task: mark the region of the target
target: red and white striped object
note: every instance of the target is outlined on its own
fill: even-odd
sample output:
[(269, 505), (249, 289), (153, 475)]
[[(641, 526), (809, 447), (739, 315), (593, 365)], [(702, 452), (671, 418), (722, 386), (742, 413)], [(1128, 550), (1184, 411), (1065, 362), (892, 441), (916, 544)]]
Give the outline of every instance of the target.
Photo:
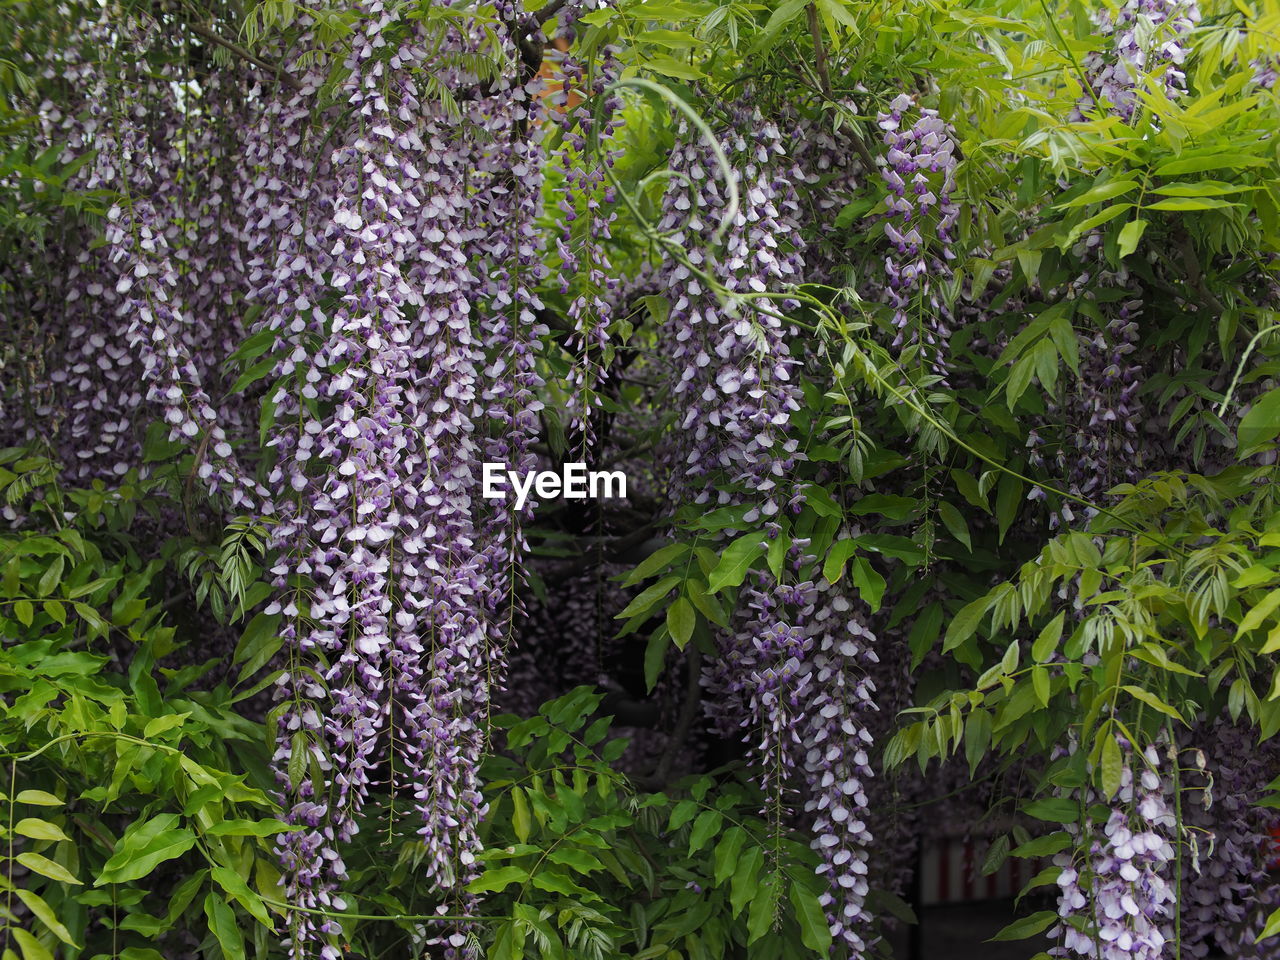
[(921, 866), (921, 889), (923, 905), (1016, 897), (1026, 882), (1048, 865), (1048, 861), (1007, 857), (999, 869), (990, 875), (982, 875), (981, 868), (990, 844), (990, 837), (938, 839), (925, 846)]

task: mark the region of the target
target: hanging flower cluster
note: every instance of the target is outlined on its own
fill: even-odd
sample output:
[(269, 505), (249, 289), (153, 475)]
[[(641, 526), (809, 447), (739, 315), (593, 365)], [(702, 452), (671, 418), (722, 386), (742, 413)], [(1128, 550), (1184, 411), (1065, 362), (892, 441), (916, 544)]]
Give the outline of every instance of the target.
[[(724, 151), (740, 177), (741, 203), (718, 253), (712, 236), (729, 201), (710, 150), (681, 129), (659, 226), (683, 246), (688, 259), (670, 257), (658, 279), (672, 301), (665, 332), (678, 380), (673, 392), (686, 412), (679, 423), (673, 463), (676, 485), (697, 502), (724, 505), (750, 500), (743, 523), (762, 523), (767, 537), (781, 536), (783, 511), (800, 507), (801, 495), (784, 484), (796, 457), (796, 444), (783, 431), (799, 401), (795, 364), (786, 347), (789, 332), (778, 314), (791, 306), (784, 297), (756, 301), (751, 294), (782, 293), (803, 274), (796, 188), (810, 179), (797, 165), (785, 162), (779, 129), (738, 108)], [(740, 591), (738, 612), (729, 628), (717, 635), (718, 656), (703, 671), (711, 718), (725, 734), (743, 730), (770, 799), (769, 813), (778, 818), (790, 791), (801, 791), (831, 889), (822, 899), (834, 935), (858, 956), (864, 949), (867, 827), (864, 782), (870, 775), (865, 717), (874, 689), (865, 674), (869, 635), (851, 613), (851, 601), (803, 575), (815, 562), (802, 538), (789, 544), (783, 583), (763, 573), (751, 576)], [(717, 293), (703, 271), (710, 271), (728, 294)], [(738, 130), (760, 131), (751, 144)]]
[[(119, 475), (142, 463), (139, 412), (148, 404), (196, 457), (196, 475), (223, 504), (279, 518), (273, 529), (275, 597), (266, 612), (278, 616), (288, 655), (278, 685), (276, 762), (282, 799), (298, 830), (279, 838), (287, 900), (309, 910), (341, 908), (342, 844), (355, 835), (372, 786), (413, 793), (428, 854), (426, 871), (448, 895), (475, 872), (476, 826), (484, 811), (476, 773), (489, 690), (517, 609), (512, 594), (524, 545), (515, 511), (475, 498), (481, 459), (527, 470), (538, 422), (536, 286), (545, 278), (540, 234), (542, 147), (523, 133), (538, 110), (538, 80), (490, 82), (466, 72), (487, 34), (455, 27), (444, 42), (374, 0), (361, 5), (335, 106), (316, 124), (317, 97), (332, 66), (289, 49), (269, 50), (284, 76), (202, 78), (198, 110), (178, 64), (123, 85), (68, 48), (66, 70), (85, 100), (73, 109), (43, 108), (50, 138), (95, 151), (76, 186), (117, 192), (102, 248), (67, 246), (69, 294), (54, 323), (51, 402), (69, 411), (60, 440), (77, 476)], [(271, 360), (267, 389), (227, 392), (225, 362), (248, 333)], [(337, 958), (338, 923), (299, 911), (291, 919), (295, 953)], [(471, 92), (459, 117), (422, 90), (423, 66), (434, 43), (452, 89)], [(155, 25), (105, 21), (85, 25), (86, 43), (113, 44), (125, 35), (145, 52)], [(265, 487), (237, 459), (232, 441), (255, 438), (263, 400)], [(250, 331), (243, 328), (244, 300), (259, 308)]]
[[(79, 482), (120, 477), (133, 467), (145, 470), (141, 428), (155, 413), (170, 427), (170, 436), (198, 448), (197, 474), (212, 491), (226, 493), (232, 508), (262, 507), (263, 492), (234, 457), (229, 440), (245, 419), (241, 396), (228, 396), (219, 362), (243, 340), (243, 330), (228, 280), (239, 268), (239, 244), (223, 206), (229, 191), (227, 161), (215, 159), (216, 134), (188, 122), (186, 78), (171, 62), (152, 69), (144, 56), (163, 41), (154, 22), (71, 9), (75, 41), (59, 48), (56, 74), (65, 79), (72, 98), (65, 104), (41, 103), (38, 118), (46, 140), (63, 146), (62, 162), (80, 162), (68, 186), (116, 196), (106, 215), (105, 245), (97, 247), (72, 234), (60, 234), (39, 257), (60, 276), (61, 301), (41, 307), (42, 325), (48, 333), (43, 380), (31, 392), (45, 399), (6, 426), (15, 440), (47, 435), (56, 420), (55, 445), (71, 476)], [(204, 84), (202, 106), (214, 129), (240, 88), (238, 71), (230, 69)], [(127, 41), (145, 55), (133, 64), (114, 64), (110, 75), (89, 51)], [(218, 244), (211, 253), (193, 246), (197, 238)]]
[(1190, 849), (1183, 854), (1180, 912), (1183, 955), (1198, 959), (1217, 954), (1239, 960), (1263, 960), (1275, 951), (1269, 943), (1255, 943), (1267, 916), (1276, 908), (1276, 890), (1267, 872), (1277, 850), (1267, 809), (1256, 805), (1265, 792), (1280, 751), (1274, 738), (1257, 744), (1255, 732), (1221, 718), (1214, 722), (1195, 725), (1185, 738), (1183, 757), (1196, 757), (1195, 768), (1184, 779), (1183, 822)]
[(1103, 6), (1092, 13), (1098, 34), (1110, 43), (1105, 51), (1091, 51), (1082, 62), (1089, 87), (1071, 115), (1073, 120), (1083, 119), (1085, 112), (1096, 108), (1130, 120), (1138, 105), (1137, 90), (1144, 76), (1149, 75), (1162, 82), (1166, 96), (1176, 98), (1186, 91), (1186, 79), (1182, 67), (1186, 57), (1185, 39), (1201, 19), (1197, 0), (1126, 0), (1116, 15)]
[(1250, 62), (1254, 70), (1253, 83), (1261, 89), (1270, 90), (1274, 88), (1277, 79), (1280, 75), (1280, 56), (1272, 54), (1259, 57)]
[(953, 232), (959, 213), (959, 205), (952, 199), (956, 164), (954, 131), (934, 110), (923, 107), (909, 127), (903, 121), (915, 102), (903, 93), (891, 102), (889, 110), (878, 115), (885, 151), (878, 159), (881, 175), (890, 192), (886, 195), (885, 234), (893, 248), (885, 259), (886, 291), (897, 334), (892, 345), (918, 344), (922, 361), (940, 378), (946, 375), (946, 345), (950, 335), (951, 314), (942, 292), (951, 274)]
[(868, 674), (879, 661), (873, 647), (876, 641), (857, 609), (857, 602), (844, 591), (821, 580), (818, 595), (803, 619), (809, 626), (811, 645), (803, 737), (806, 792), (805, 812), (813, 818), (813, 846), (823, 860), (819, 870), (830, 886), (821, 898), (833, 937), (846, 946), (851, 957), (862, 956), (867, 946), (864, 935), (871, 918), (867, 910), (869, 850), (871, 846), (869, 784), (873, 776), (869, 752), (873, 738), (868, 729), (869, 716), (875, 709), (875, 685)]
[[(672, 171), (658, 227), (687, 252), (687, 262), (669, 257), (659, 275), (659, 287), (668, 291), (671, 304), (665, 331), (671, 365), (678, 379), (673, 389), (675, 403), (684, 413), (677, 426), (681, 438), (675, 470), (678, 482), (698, 504), (710, 501), (713, 488), (719, 504), (728, 504), (747, 490), (764, 495), (757, 511), (743, 519), (773, 518), (784, 504), (781, 482), (789, 473), (798, 443), (784, 434), (791, 413), (799, 409), (799, 388), (793, 379), (796, 362), (789, 356), (788, 337), (794, 334), (779, 315), (786, 309), (751, 297), (799, 280), (802, 244), (795, 224), (799, 206), (794, 188), (803, 175), (786, 164), (780, 130), (747, 108), (737, 108), (725, 151), (741, 182), (741, 202), (719, 251), (711, 240), (729, 201), (711, 150), (697, 140), (683, 120), (670, 162)], [(707, 281), (709, 270), (731, 298), (723, 300)]]
[[(763, 294), (799, 276), (799, 250), (782, 247), (779, 242), (797, 244), (794, 184), (800, 175), (783, 166), (781, 133), (767, 123), (753, 144), (739, 132), (756, 124), (744, 108), (727, 145), (729, 162), (741, 176), (741, 199), (716, 262), (712, 235), (728, 209), (728, 194), (711, 150), (683, 124), (671, 161), (672, 173), (663, 199), (664, 215), (658, 226), (685, 249), (687, 259), (669, 258), (658, 277), (671, 302), (664, 333), (676, 380), (673, 390), (677, 408), (684, 410), (671, 451), (676, 486), (698, 504), (709, 501), (714, 490), (718, 506), (740, 501), (749, 490), (764, 501), (752, 504), (743, 522), (762, 520), (776, 537), (784, 481), (794, 461), (797, 441), (785, 437), (785, 427), (800, 401), (782, 320), (773, 309), (733, 295)], [(709, 666), (705, 684), (715, 696), (718, 723), (728, 731), (743, 721), (741, 696), (760, 664), (761, 643), (795, 653), (781, 605), (762, 583), (748, 583), (742, 592), (743, 627), (722, 637), (722, 654)], [(712, 288), (708, 270), (726, 287), (724, 296)], [(763, 690), (757, 703), (777, 699)]]
[[(538, 424), (533, 342), (545, 330), (535, 319), (541, 250), (535, 229), (541, 161), (537, 146), (512, 135), (536, 109), (536, 84), (483, 84), (460, 66), (450, 76), (452, 86), (482, 90), (458, 117), (426, 99), (417, 79), (428, 48), (420, 26), (402, 23), (377, 0), (367, 4), (350, 56), (344, 95), (353, 120), (322, 161), (323, 178), (287, 168), (264, 180), (261, 204), (282, 221), (258, 237), (264, 269), (278, 235), (288, 237), (264, 280), (264, 299), (278, 306), (260, 322), (284, 341), (275, 375), (303, 384), (298, 392), (279, 390), (277, 418), (290, 425), (277, 435), (274, 481), (294, 491), (278, 530), (277, 586), (309, 582), (311, 595), (273, 605), (294, 623), (293, 644), (326, 663), (327, 709), (306, 705), (320, 693), (304, 675), (282, 677), (283, 714), (277, 760), (283, 773), (298, 749), (320, 758), (327, 783), (281, 783), (294, 798), (294, 818), (320, 831), (288, 834), (282, 842), (293, 895), (305, 906), (321, 904), (344, 872), (332, 845), (352, 837), (375, 775), (412, 791), (428, 853), (424, 869), (443, 891), (457, 890), (474, 873), (478, 823), (484, 812), (476, 771), (491, 676), (501, 670), (499, 647), (512, 628), (514, 569), (523, 549), (516, 515), (478, 500), (478, 463), (486, 458), (527, 470)], [(263, 122), (277, 143), (306, 114), (272, 104)], [(471, 53), (477, 40), (460, 31), (447, 42), (444, 55)], [(315, 77), (301, 72), (302, 92), (314, 89)]]
[[(1052, 412), (1069, 427), (1057, 449), (1050, 452), (1055, 471), (1066, 478), (1068, 490), (1077, 496), (1095, 501), (1118, 483), (1136, 481), (1143, 473), (1143, 445), (1139, 435), (1140, 417), (1137, 394), (1144, 380), (1143, 370), (1136, 360), (1140, 300), (1124, 299), (1116, 309), (1116, 317), (1083, 342), (1079, 379), (1072, 384), (1062, 404)], [(1076, 510), (1083, 510), (1083, 521), (1090, 520), (1097, 510), (1064, 502), (1050, 518), (1051, 528), (1077, 521)], [(1046, 445), (1037, 429), (1028, 434), (1029, 462), (1038, 467), (1046, 465)], [(1044, 500), (1044, 491), (1035, 487), (1030, 497)]]
[[(1087, 822), (1083, 839), (1089, 853), (1081, 864), (1068, 852), (1057, 855), (1054, 862), (1062, 868), (1058, 878), (1058, 913), (1063, 922), (1048, 933), (1061, 944), (1049, 952), (1060, 957), (1095, 957), (1104, 960), (1161, 960), (1173, 935), (1174, 889), (1172, 878), (1176, 821), (1168, 783), (1161, 777), (1161, 753), (1154, 744), (1138, 754), (1125, 745), (1129, 761), (1122, 767), (1120, 788), (1104, 825)], [(1068, 825), (1067, 830), (1079, 833), (1079, 825)]]

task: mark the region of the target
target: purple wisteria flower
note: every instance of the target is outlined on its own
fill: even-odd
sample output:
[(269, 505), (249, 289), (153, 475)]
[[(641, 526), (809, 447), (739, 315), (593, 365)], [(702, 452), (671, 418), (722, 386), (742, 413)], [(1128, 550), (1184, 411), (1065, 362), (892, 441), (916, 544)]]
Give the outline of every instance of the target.
[(1162, 84), (1165, 95), (1174, 99), (1186, 91), (1186, 79), (1182, 67), (1186, 58), (1186, 38), (1201, 18), (1197, 0), (1126, 0), (1115, 15), (1106, 7), (1098, 8), (1092, 15), (1100, 36), (1108, 42), (1107, 50), (1089, 52), (1083, 62), (1089, 88), (1077, 104), (1071, 119), (1082, 120), (1086, 111), (1096, 109), (1112, 113), (1127, 121), (1131, 119), (1139, 103), (1137, 93), (1143, 77), (1149, 75)]
[(951, 197), (955, 188), (956, 146), (953, 129), (933, 109), (921, 108), (912, 123), (905, 122), (915, 103), (910, 96), (901, 93), (878, 118), (885, 149), (879, 159), (881, 176), (889, 190), (885, 200), (884, 229), (891, 248), (885, 259), (886, 295), (893, 312), (893, 323), (898, 332), (892, 346), (919, 345), (921, 359), (939, 378), (946, 375), (946, 345), (950, 336), (951, 312), (941, 292), (951, 276), (953, 231), (961, 208)]
[[(1173, 868), (1176, 822), (1169, 780), (1162, 773), (1162, 755), (1154, 744), (1137, 754), (1124, 744), (1128, 756), (1117, 795), (1109, 803), (1110, 811), (1104, 824), (1086, 821), (1082, 835), (1078, 823), (1067, 827), (1084, 847), (1084, 857), (1078, 860), (1070, 851), (1056, 855), (1054, 863), (1062, 868), (1057, 880), (1059, 924), (1048, 933), (1059, 944), (1049, 951), (1052, 956), (1097, 958), (1101, 960), (1161, 960), (1173, 936), (1174, 893)], [(1092, 796), (1090, 801), (1107, 801)]]

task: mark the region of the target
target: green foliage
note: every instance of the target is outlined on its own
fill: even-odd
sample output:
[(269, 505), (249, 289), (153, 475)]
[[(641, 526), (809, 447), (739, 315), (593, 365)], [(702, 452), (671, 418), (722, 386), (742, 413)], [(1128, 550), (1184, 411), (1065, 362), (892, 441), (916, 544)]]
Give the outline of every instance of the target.
[(489, 809), (483, 872), (470, 889), (491, 894), (486, 911), (506, 917), (485, 933), (490, 959), (507, 960), (522, 957), (664, 957), (673, 952), (693, 958), (740, 956), (785, 958), (823, 956), (831, 938), (816, 899), (823, 886), (813, 873), (817, 860), (804, 842), (776, 834), (757, 812), (765, 798), (727, 772), (687, 779), (660, 793), (637, 792), (613, 766), (628, 744), (609, 737), (609, 718), (594, 716), (602, 695), (580, 688), (546, 705), (532, 718), (497, 717), (493, 723), (503, 733), (486, 768)]
[[(138, 501), (149, 492), (145, 484), (127, 480), (118, 490), (64, 491), (54, 483), (48, 461), (5, 450), (0, 453), (0, 493), (34, 522), (0, 536), (0, 709), (0, 850), (4, 863), (0, 894), (9, 898), (5, 930), (25, 960), (43, 960), (65, 944), (87, 958), (100, 955), (148, 957), (172, 935), (209, 928), (227, 956), (264, 955), (279, 923), (272, 917), (277, 873), (269, 839), (284, 828), (269, 797), (262, 729), (239, 715), (229, 688), (199, 683), (212, 664), (183, 663), (186, 644), (166, 621), (162, 563), (140, 559), (129, 536)], [(27, 921), (12, 912), (15, 896), (27, 910)]]

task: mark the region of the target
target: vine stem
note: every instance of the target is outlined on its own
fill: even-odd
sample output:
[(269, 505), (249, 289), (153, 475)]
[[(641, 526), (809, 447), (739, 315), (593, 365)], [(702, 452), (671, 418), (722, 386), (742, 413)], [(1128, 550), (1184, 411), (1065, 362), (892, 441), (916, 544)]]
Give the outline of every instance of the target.
[(223, 37), (213, 30), (196, 22), (191, 22), (187, 25), (191, 32), (200, 37), (223, 48), (244, 60), (276, 76), (279, 81), (297, 92), (301, 92), (303, 88), (301, 82), (287, 72), (280, 65), (270, 63), (260, 58), (244, 47)]
[(1280, 329), (1280, 324), (1271, 324), (1258, 331), (1250, 340), (1238, 364), (1227, 392), (1220, 404), (1216, 412), (1219, 418), (1223, 417), (1238, 386), (1248, 360), (1261, 338), (1270, 332)]
[[(694, 125), (708, 145), (723, 176), (728, 194), (728, 201), (713, 237), (715, 242), (719, 242), (739, 212), (740, 196), (737, 175), (730, 164), (718, 139), (703, 118), (687, 103), (666, 87), (646, 79), (633, 77), (617, 80), (606, 87), (597, 100), (594, 113), (597, 122), (593, 125), (593, 141), (598, 150), (601, 115), (607, 94), (617, 89), (630, 87), (654, 93), (676, 108)], [(610, 165), (606, 164), (606, 168), (615, 187), (624, 198), (634, 214), (638, 213), (632, 203), (629, 195), (619, 187)], [(650, 226), (642, 216), (638, 219), (646, 229)]]

